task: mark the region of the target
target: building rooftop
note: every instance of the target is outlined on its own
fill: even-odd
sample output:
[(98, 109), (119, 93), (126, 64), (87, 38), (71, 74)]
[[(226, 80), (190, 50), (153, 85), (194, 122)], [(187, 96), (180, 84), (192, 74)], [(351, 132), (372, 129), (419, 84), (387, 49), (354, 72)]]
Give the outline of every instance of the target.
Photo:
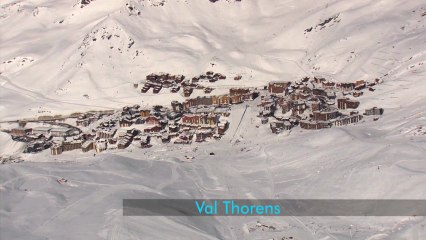
[(34, 127), (33, 130), (34, 132), (34, 130), (37, 131), (49, 131), (53, 128), (49, 127)]
[(62, 127), (60, 128), (55, 128), (51, 129), (51, 132), (63, 132), (63, 133), (67, 132), (71, 130), (70, 128)]

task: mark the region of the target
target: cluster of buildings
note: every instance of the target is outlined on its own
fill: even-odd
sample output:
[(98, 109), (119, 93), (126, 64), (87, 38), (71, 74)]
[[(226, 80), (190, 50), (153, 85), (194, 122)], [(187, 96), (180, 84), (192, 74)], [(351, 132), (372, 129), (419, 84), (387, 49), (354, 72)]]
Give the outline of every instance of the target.
[[(245, 101), (249, 101), (253, 100), (258, 97), (259, 93), (248, 88), (232, 88), (229, 90), (229, 94), (218, 95), (208, 96), (204, 96), (191, 99), (187, 99), (187, 100), (183, 102), (183, 108), (188, 109), (194, 106), (226, 106), (234, 104), (239, 104)], [(172, 105), (173, 108), (173, 102)]]
[[(144, 148), (150, 147), (154, 141), (158, 143), (191, 144), (193, 142), (203, 142), (209, 139), (220, 139), (226, 132), (229, 126), (227, 118), (230, 114), (230, 104), (238, 104), (255, 99), (259, 93), (246, 88), (231, 88), (228, 94), (216, 96), (207, 96), (188, 99), (183, 102), (171, 101), (171, 108), (156, 105), (151, 108), (142, 108), (138, 105), (124, 107), (119, 111), (105, 118), (97, 119), (93, 119), (91, 115), (85, 114), (78, 116), (76, 121), (78, 126), (94, 126), (90, 130), (84, 131), (77, 136), (59, 141), (52, 141), (51, 150), (51, 154), (56, 155), (68, 151), (79, 149), (84, 152), (92, 151), (101, 152), (108, 149), (124, 149), (128, 147), (132, 144)], [(206, 76), (215, 76), (214, 73), (207, 72)]]
[[(374, 91), (373, 86), (379, 83), (379, 79), (371, 83), (361, 80), (351, 83), (337, 83), (320, 78), (315, 78), (311, 79), (307, 77), (295, 82), (282, 81), (280, 82), (271, 82), (264, 88), (268, 92), (261, 96), (261, 101), (259, 105), (259, 116), (263, 125), (269, 122), (272, 133), (278, 133), (285, 130), (289, 130), (297, 125), (304, 129), (320, 129), (351, 124), (359, 122), (363, 117), (357, 110), (361, 103), (356, 98), (362, 95), (365, 89)], [(364, 115), (379, 115), (383, 114), (383, 109), (379, 108), (366, 109)]]
[[(196, 76), (191, 79), (186, 79), (184, 75), (173, 75), (168, 73), (152, 74), (146, 76), (146, 80), (141, 90), (142, 93), (146, 93), (152, 88), (155, 94), (159, 93), (163, 88), (170, 88), (171, 93), (178, 93), (180, 90), (185, 97), (190, 97), (194, 89), (202, 89), (206, 93), (210, 93), (214, 89), (210, 87), (204, 87), (199, 83), (203, 81), (207, 81), (212, 83), (217, 81), (226, 79), (226, 76), (220, 73), (216, 73), (212, 71), (209, 71), (202, 75)], [(138, 83), (133, 86), (138, 88)]]
[[(193, 142), (203, 142), (209, 139), (220, 139), (226, 132), (229, 127), (230, 106), (257, 99), (260, 95), (260, 100), (256, 103), (259, 109), (258, 116), (262, 124), (269, 124), (271, 131), (277, 133), (299, 126), (304, 129), (320, 129), (357, 123), (365, 116), (373, 115), (377, 116), (383, 114), (383, 109), (375, 107), (370, 109), (365, 109), (364, 114), (360, 114), (358, 110), (360, 103), (356, 98), (362, 95), (365, 90), (374, 91), (373, 86), (379, 83), (378, 79), (371, 83), (362, 80), (351, 83), (336, 83), (320, 78), (304, 78), (295, 82), (283, 81), (277, 81), (271, 82), (261, 90), (246, 88), (230, 88), (228, 94), (204, 96), (193, 98), (189, 98), (182, 102), (172, 101), (170, 108), (159, 105), (148, 108), (142, 108), (138, 105), (123, 107), (120, 111), (96, 112), (90, 112), (71, 116), (76, 119), (73, 125), (63, 123), (51, 122), (38, 127), (28, 128), (22, 123), (9, 131), (15, 141), (27, 142), (26, 152), (30, 153), (37, 152), (50, 148), (52, 155), (58, 155), (64, 152), (75, 150), (100, 152), (110, 149), (127, 149), (131, 144), (143, 148), (151, 147), (153, 143), (191, 144)], [(227, 78), (219, 73), (209, 72), (185, 82), (185, 76), (165, 74), (152, 74), (147, 76), (147, 82), (144, 87), (158, 89), (171, 87), (173, 91), (190, 87), (202, 80), (213, 81)]]
[(26, 148), (23, 152), (30, 153), (34, 153), (39, 152), (54, 146), (55, 140), (64, 138), (77, 136), (81, 133), (79, 129), (68, 125), (48, 125), (35, 127), (31, 128), (25, 127), (27, 123), (20, 123), (20, 127), (12, 128), (9, 133), (14, 141), (24, 142), (27, 143)]

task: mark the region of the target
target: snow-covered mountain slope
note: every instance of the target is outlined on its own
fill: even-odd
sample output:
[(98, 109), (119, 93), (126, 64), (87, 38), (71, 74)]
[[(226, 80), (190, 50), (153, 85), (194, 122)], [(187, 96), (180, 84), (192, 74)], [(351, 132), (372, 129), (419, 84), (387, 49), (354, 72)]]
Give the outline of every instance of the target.
[[(367, 239), (420, 240), (426, 236), (426, 217), (209, 217), (122, 217), (122, 198), (227, 198), (283, 199), (291, 198), (336, 199), (426, 199), (426, 190), (423, 186), (426, 179), (426, 135), (414, 135), (409, 131), (399, 131), (423, 123), (426, 118), (426, 105), (417, 103), (411, 108), (387, 112), (379, 121), (367, 120), (359, 125), (311, 131), (296, 129), (289, 134), (272, 135), (267, 126), (255, 127), (258, 122), (256, 108), (249, 107), (240, 126), (232, 124), (227, 135), (220, 141), (186, 146), (170, 144), (155, 146), (149, 149), (141, 149), (134, 146), (122, 151), (101, 153), (95, 156), (77, 151), (72, 151), (56, 156), (37, 154), (26, 154), (24, 163), (0, 165), (0, 239), (200, 239), (294, 239), (313, 240), (324, 239), (363, 240)], [(246, 106), (236, 104), (231, 121), (240, 120)], [(63, 177), (69, 181), (65, 184), (60, 184), (56, 181)], [(257, 221), (270, 227), (257, 227)]]
[[(163, 71), (191, 76), (210, 69), (232, 76), (239, 74), (244, 75), (241, 81), (226, 80), (218, 83), (225, 85), (259, 86), (271, 80), (294, 80), (306, 75), (321, 75), (339, 82), (380, 77), (385, 81), (372, 93), (368, 92), (359, 98), (362, 108), (377, 106), (385, 108), (385, 113), (377, 122), (367, 117), (357, 125), (312, 131), (295, 128), (288, 134), (273, 135), (265, 124), (258, 128), (257, 108), (250, 106), (239, 126), (246, 104), (233, 106), (228, 133), (221, 141), (187, 146), (159, 145), (149, 149), (138, 149), (134, 145), (123, 151), (107, 152), (94, 156), (74, 151), (51, 157), (48, 151), (38, 154), (23, 154), (24, 163), (0, 165), (0, 239), (290, 239), (426, 239), (425, 217), (368, 218), (358, 217), (222, 217), (208, 218), (122, 217), (122, 198), (320, 198), (425, 199), (426, 163), (426, 94), (426, 28), (426, 4), (420, 1), (370, 1), (244, 0), (240, 2), (221, 0), (214, 3), (207, 0), (147, 0), (143, 1), (101, 0), (86, 1), (44, 0), (3, 0), (0, 5), (0, 120), (74, 112), (99, 108), (114, 108), (129, 104), (169, 103), (173, 96), (164, 93), (141, 95), (131, 86), (150, 73)], [(13, 155), (19, 148), (4, 133), (0, 138), (0, 152)], [(257, 220), (276, 229), (256, 228)], [(59, 184), (56, 180), (65, 177), (68, 184)]]
[(148, 73), (161, 71), (191, 76), (211, 69), (232, 76), (239, 74), (243, 75), (243, 81), (237, 82), (230, 80), (221, 83), (227, 85), (259, 86), (270, 80), (294, 80), (303, 76), (322, 75), (338, 81), (350, 81), (380, 77), (391, 78), (407, 72), (419, 74), (425, 69), (425, 16), (426, 6), (420, 1), (285, 1), (275, 0), (227, 1), (223, 0), (213, 3), (207, 0), (85, 1), (83, 5), (79, 1), (37, 0), (7, 0), (1, 2), (0, 19), (1, 38), (0, 45), (0, 118), (5, 119), (15, 119), (19, 117), (52, 114), (99, 108), (114, 108), (130, 103), (169, 103), (170, 99), (164, 93), (157, 96), (143, 96), (132, 88), (133, 83), (142, 80)]
[(11, 136), (6, 133), (2, 132), (0, 132), (0, 153), (1, 151), (2, 155), (9, 156), (21, 153), (24, 149), (25, 148), (25, 144), (20, 142), (13, 141), (11, 137)]

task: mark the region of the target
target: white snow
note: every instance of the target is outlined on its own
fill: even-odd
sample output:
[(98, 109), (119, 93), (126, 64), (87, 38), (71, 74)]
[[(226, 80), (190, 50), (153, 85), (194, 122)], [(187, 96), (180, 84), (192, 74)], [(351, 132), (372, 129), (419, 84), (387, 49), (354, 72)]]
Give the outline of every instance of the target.
[(1, 156), (13, 156), (17, 155), (23, 151), (26, 144), (19, 142), (13, 141), (10, 135), (6, 133), (2, 132), (0, 132), (0, 150)]
[[(228, 80), (218, 82), (218, 93), (231, 86), (261, 86), (272, 80), (296, 80), (303, 76), (321, 75), (338, 82), (352, 82), (359, 79), (372, 80), (380, 76), (385, 82), (361, 97), (360, 111), (373, 106), (383, 107), (386, 111), (377, 122), (368, 117), (355, 126), (339, 127), (317, 131), (308, 131), (295, 128), (290, 133), (270, 134), (269, 125), (260, 125), (255, 106), (249, 106), (238, 128), (245, 105), (234, 106), (230, 117), (231, 127), (222, 141), (187, 146), (157, 145), (149, 149), (130, 148), (93, 155), (74, 151), (52, 157), (47, 151), (40, 154), (24, 154), (22, 163), (0, 165), (0, 239), (278, 239), (291, 236), (295, 239), (425, 239), (426, 233), (424, 217), (363, 218), (359, 217), (223, 217), (206, 218), (122, 217), (121, 200), (125, 198), (322, 198), (425, 199), (426, 163), (425, 133), (426, 103), (425, 89), (426, 53), (425, 4), (420, 1), (372, 1), (244, 0), (237, 2), (224, 0), (214, 3), (204, 0), (131, 0), (95, 0), (83, 8), (76, 1), (54, 0), (5, 0), (0, 3), (0, 121), (89, 110), (118, 108), (128, 104), (169, 104), (172, 99), (183, 100), (181, 96), (163, 91), (158, 94), (142, 94), (133, 88), (133, 83), (143, 80), (147, 74), (154, 72), (168, 72), (192, 77), (208, 70), (227, 74)], [(0, 155), (14, 155), (23, 147), (12, 141), (8, 135), (0, 132)], [(276, 227), (277, 231), (251, 230), (258, 222)], [(336, 20), (305, 33), (309, 29), (338, 14)], [(126, 3), (130, 3), (141, 12), (127, 10)], [(64, 177), (69, 184), (58, 184), (57, 180)], [(239, 82), (231, 79), (239, 74), (244, 77)]]

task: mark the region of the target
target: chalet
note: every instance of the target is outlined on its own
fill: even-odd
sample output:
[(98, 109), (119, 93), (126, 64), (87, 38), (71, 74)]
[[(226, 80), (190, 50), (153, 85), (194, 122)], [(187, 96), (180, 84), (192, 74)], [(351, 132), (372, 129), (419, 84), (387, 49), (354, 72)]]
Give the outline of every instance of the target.
[(262, 117), (261, 120), (261, 124), (267, 124), (269, 120), (268, 117)]
[(291, 82), (287, 82), (281, 81), (282, 82), (275, 81), (268, 83), (268, 89), (269, 93), (279, 94), (281, 93), (285, 93), (287, 89), (291, 84)]
[(154, 85), (153, 93), (156, 94), (157, 94), (161, 91), (162, 87), (161, 85), (156, 85), (155, 87)]
[(169, 126), (169, 132), (174, 133), (179, 131), (179, 126), (177, 125), (173, 125), (175, 124)]
[(109, 128), (115, 127), (116, 123), (117, 122), (113, 120), (109, 120), (111, 121), (103, 122), (100, 124), (100, 127)]
[(137, 120), (134, 121), (134, 123), (138, 125), (146, 123), (145, 122), (145, 120), (139, 117), (135, 119)]
[(138, 112), (131, 112), (130, 115), (130, 119), (133, 120), (140, 117), (140, 113)]
[(218, 96), (212, 96), (212, 104), (215, 105), (226, 106), (230, 104), (231, 102), (230, 96), (228, 95), (220, 95)]
[(170, 91), (173, 93), (177, 93), (180, 89), (180, 86), (174, 85), (173, 85)]
[(175, 121), (179, 120), (180, 116), (181, 118), (181, 113), (175, 112), (169, 112), (167, 115), (167, 119), (172, 120), (170, 121)]
[(18, 128), (13, 128), (11, 131), (11, 135), (16, 136), (25, 136), (32, 132), (32, 129), (30, 128), (20, 127), (16, 127)]
[(170, 132), (169, 131), (169, 135), (171, 139), (177, 138), (179, 135), (179, 133), (177, 132), (172, 132), (174, 133)]
[(141, 88), (141, 92), (144, 93), (148, 92), (151, 87), (150, 85), (145, 84), (144, 87)]
[(363, 80), (358, 80), (355, 82), (355, 86), (354, 89), (357, 90), (361, 90), (365, 88), (366, 88), (366, 82)]
[(99, 119), (99, 115), (98, 117), (92, 116), (94, 115), (90, 116), (87, 114), (82, 114), (77, 118), (76, 123), (77, 126), (81, 126), (86, 127), (95, 121)]
[[(174, 85), (174, 81), (170, 80), (166, 80), (162, 83), (162, 87), (167, 88), (169, 88)], [(160, 87), (161, 89), (161, 86)]]
[(239, 104), (244, 102), (243, 95), (232, 95), (231, 97), (230, 95), (231, 100), (231, 104)]
[(183, 93), (184, 97), (190, 97), (193, 91), (193, 88), (191, 87), (184, 87), (183, 89)]
[(226, 116), (226, 117), (230, 115), (229, 110), (231, 110), (227, 107), (216, 107), (213, 112), (213, 114), (222, 116)]
[(76, 121), (76, 125), (79, 126), (87, 127), (90, 123), (88, 118), (78, 118)]
[(290, 100), (291, 100), (295, 101), (300, 100), (300, 94), (296, 92), (292, 92), (290, 95)]
[(310, 78), (309, 77), (305, 77), (301, 79), (301, 82), (305, 83), (309, 81)]
[(200, 114), (186, 114), (182, 116), (182, 120), (181, 118), (183, 124), (202, 125), (202, 124), (209, 125), (216, 125), (219, 121), (219, 117), (214, 115)]
[(25, 150), (24, 149), (24, 153), (32, 153), (39, 152), (52, 146), (51, 142), (38, 141), (36, 142), (32, 142), (28, 143)]
[(212, 92), (214, 89), (209, 87), (205, 87), (207, 88), (204, 88), (204, 93), (208, 94)]
[(341, 126), (350, 124), (359, 122), (362, 118), (362, 116), (357, 114), (356, 115), (344, 116), (341, 117), (332, 121), (333, 125), (336, 126)]
[(183, 110), (183, 105), (177, 101), (172, 101), (171, 104), (172, 108), (174, 112), (179, 112)]
[(313, 82), (317, 84), (321, 84), (321, 83), (326, 81), (326, 79), (324, 78), (318, 77), (314, 77)]
[(272, 133), (279, 133), (283, 131), (284, 130), (290, 130), (292, 128), (292, 124), (287, 120), (288, 121), (274, 121), (270, 123), (270, 126)]
[(63, 150), (61, 145), (59, 144), (55, 144), (51, 146), (51, 154), (54, 155), (58, 155), (62, 154)]
[(331, 109), (327, 111), (313, 111), (313, 119), (316, 121), (325, 121), (337, 118), (339, 115), (339, 111)]
[(101, 139), (109, 139), (113, 137), (117, 131), (116, 129), (104, 128), (102, 129), (98, 129), (97, 133), (96, 131), (96, 136)]
[(107, 148), (107, 140), (103, 139), (102, 139), (98, 141), (94, 144), (95, 146), (96, 153), (97, 151), (98, 153), (106, 150)]
[(356, 91), (351, 94), (355, 97), (359, 97), (363, 95), (363, 92), (359, 91)]
[(288, 121), (284, 121), (284, 125), (283, 129), (286, 130), (290, 130), (293, 126), (293, 125), (290, 121), (286, 120)]
[(198, 131), (195, 135), (195, 142), (203, 142), (209, 137), (213, 136), (213, 133), (208, 131)]
[(301, 128), (306, 129), (312, 130), (313, 129), (319, 129), (330, 128), (332, 126), (330, 122), (323, 122), (307, 121), (303, 120), (299, 122)]
[(214, 82), (218, 81), (218, 78), (216, 77), (209, 77), (208, 75), (209, 82), (213, 83)]
[(27, 138), (33, 141), (42, 139), (45, 140), (46, 138), (41, 134), (31, 134), (33, 133), (26, 135)]
[(146, 76), (146, 80), (152, 81), (156, 81), (159, 77), (157, 74), (152, 73)]
[(165, 129), (166, 128), (168, 124), (168, 120), (166, 119), (161, 119), (159, 123), (159, 125), (163, 128), (161, 129)]
[(128, 127), (132, 125), (133, 123), (133, 122), (125, 118), (123, 118), (119, 120), (119, 126), (122, 127)]
[(292, 105), (292, 114), (295, 115), (299, 115), (304, 113), (304, 112), (307, 108), (307, 106), (305, 102), (303, 101), (294, 101)]
[(329, 89), (327, 89), (325, 90), (326, 94), (326, 97), (329, 99), (334, 99), (336, 98), (336, 94), (333, 90)]
[(308, 99), (311, 95), (310, 93), (300, 92), (296, 93), (299, 95), (298, 99), (300, 99), (304, 100)]
[(140, 117), (144, 118), (149, 116), (151, 112), (151, 110), (147, 109), (143, 109), (138, 113), (140, 113)]
[(281, 132), (284, 127), (284, 122), (280, 121), (275, 121), (270, 123), (270, 128), (272, 132), (272, 133), (276, 133), (276, 134)]
[(55, 137), (65, 137), (71, 135), (72, 131), (72, 129), (64, 127), (60, 127), (62, 128), (55, 128), (51, 129), (50, 134)]
[(189, 132), (185, 131), (180, 134), (179, 135), (178, 139), (186, 141), (191, 141), (193, 137), (193, 134)]
[(126, 133), (124, 137), (121, 139), (120, 140), (117, 145), (118, 149), (124, 149), (128, 147), (131, 143), (133, 141), (133, 137), (135, 137), (130, 133)]
[(162, 133), (161, 139), (162, 143), (166, 143), (170, 142), (170, 138), (171, 139), (169, 134), (165, 133), (163, 135)]
[(177, 139), (172, 143), (177, 144), (187, 144), (185, 145), (190, 144), (191, 144), (191, 140), (183, 140), (179, 138)]
[(312, 94), (318, 96), (326, 96), (326, 93), (324, 89), (322, 88), (316, 88), (312, 89)]
[(199, 97), (191, 99), (188, 99), (183, 103), (184, 109), (189, 109), (190, 107), (203, 105), (208, 106), (213, 104), (213, 98), (209, 96), (202, 96), (204, 97)]
[(247, 88), (231, 88), (229, 91), (229, 95), (231, 96), (238, 95), (243, 95), (251, 93), (249, 92), (251, 91)]
[(140, 132), (140, 131), (134, 128), (133, 129), (127, 130), (126, 133), (131, 135), (133, 137), (139, 134)]
[(157, 125), (155, 125), (155, 126), (144, 129), (144, 132), (147, 133), (157, 133), (161, 131), (162, 129), (162, 127)]
[(284, 102), (280, 104), (279, 105), (280, 109), (281, 107), (281, 113), (284, 114), (288, 112), (292, 109), (293, 105), (291, 104), (294, 102), (290, 101), (286, 101)]
[(141, 138), (140, 143), (142, 148), (146, 148), (151, 147), (150, 143), (151, 137), (147, 135), (145, 135), (141, 136)]
[(66, 151), (70, 151), (78, 149), (81, 149), (82, 143), (82, 141), (80, 140), (70, 140), (72, 141), (67, 141), (63, 142), (62, 147), (62, 148), (64, 152)]
[(83, 152), (87, 152), (94, 149), (94, 142), (91, 140), (87, 140), (89, 141), (85, 141), (81, 146), (81, 148)]
[(337, 104), (339, 109), (349, 109), (347, 108), (353, 109), (357, 109), (360, 104), (360, 102), (355, 100), (351, 100), (348, 98), (340, 98), (338, 99), (337, 100)]
[(217, 125), (218, 129), (217, 127), (217, 133), (220, 135), (225, 135), (226, 130), (228, 130), (229, 124), (229, 122), (227, 121), (223, 121), (221, 122)]
[(366, 109), (364, 115), (382, 115), (384, 113), (384, 109), (382, 108), (372, 107), (374, 108)]
[(355, 83), (339, 83), (335, 86), (342, 91), (350, 91), (354, 90), (355, 86)]
[(276, 107), (276, 103), (274, 99), (269, 97), (265, 97), (265, 99), (264, 97), (259, 105), (258, 104), (260, 116), (272, 116), (274, 112)]
[(145, 123), (148, 124), (158, 125), (159, 124), (161, 119), (160, 117), (156, 117), (156, 116), (151, 115), (149, 116), (145, 119)]
[(242, 76), (240, 75), (236, 76), (234, 78), (235, 81), (238, 81), (242, 79)]
[(176, 77), (175, 82), (178, 83), (182, 82), (185, 78), (185, 76), (183, 75), (176, 75)]
[(322, 88), (327, 89), (331, 89), (335, 88), (336, 84), (337, 83), (330, 81), (326, 81), (328, 82), (322, 82)]
[(127, 133), (127, 129), (121, 128), (120, 130), (119, 128), (114, 136), (115, 139), (120, 140), (124, 138), (128, 132)]
[(216, 77), (220, 80), (225, 80), (226, 78), (226, 76), (222, 74), (218, 73), (216, 73), (215, 76)]

